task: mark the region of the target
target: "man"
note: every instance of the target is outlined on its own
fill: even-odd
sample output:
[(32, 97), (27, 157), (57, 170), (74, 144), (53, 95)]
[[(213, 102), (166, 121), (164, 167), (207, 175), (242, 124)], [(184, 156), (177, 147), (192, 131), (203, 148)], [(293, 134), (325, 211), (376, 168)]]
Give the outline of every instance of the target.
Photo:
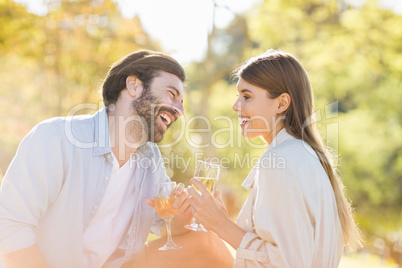
[[(79, 116), (49, 119), (34, 127), (23, 140), (2, 182), (0, 194), (0, 256), (11, 267), (118, 267), (137, 256), (143, 247), (149, 232), (159, 233), (163, 222), (145, 200), (154, 196), (153, 186), (156, 182), (168, 180), (156, 143), (161, 141), (166, 130), (183, 112), (183, 83), (185, 76), (183, 68), (172, 58), (162, 53), (142, 50), (126, 56), (113, 65), (104, 81), (102, 90), (105, 107), (92, 116)], [(174, 206), (180, 207), (187, 196), (182, 183), (175, 191), (179, 197)], [(183, 222), (187, 219), (181, 206)]]

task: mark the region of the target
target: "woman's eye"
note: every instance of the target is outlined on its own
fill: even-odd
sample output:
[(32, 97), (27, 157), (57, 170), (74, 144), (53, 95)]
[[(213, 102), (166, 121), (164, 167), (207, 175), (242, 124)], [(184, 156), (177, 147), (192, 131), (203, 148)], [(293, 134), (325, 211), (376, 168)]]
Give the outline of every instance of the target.
[[(241, 96), (246, 100), (250, 98), (249, 96), (245, 95)], [(239, 94), (237, 94), (236, 97), (239, 98)]]
[(168, 92), (172, 95), (173, 99), (175, 96), (175, 94), (171, 91)]

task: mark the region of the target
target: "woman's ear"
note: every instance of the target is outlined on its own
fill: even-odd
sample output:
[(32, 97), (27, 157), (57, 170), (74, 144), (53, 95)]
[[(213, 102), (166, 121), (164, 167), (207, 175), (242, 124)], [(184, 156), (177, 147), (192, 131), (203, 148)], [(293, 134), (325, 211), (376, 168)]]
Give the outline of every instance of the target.
[(277, 113), (280, 114), (286, 111), (289, 107), (291, 103), (291, 98), (289, 94), (287, 93), (282, 93), (281, 95), (277, 97), (277, 101), (278, 105), (277, 109)]
[(136, 98), (140, 96), (142, 92), (143, 88), (143, 84), (141, 80), (140, 80), (135, 76), (131, 75), (133, 76), (128, 76), (126, 80), (126, 88), (128, 92), (131, 97)]

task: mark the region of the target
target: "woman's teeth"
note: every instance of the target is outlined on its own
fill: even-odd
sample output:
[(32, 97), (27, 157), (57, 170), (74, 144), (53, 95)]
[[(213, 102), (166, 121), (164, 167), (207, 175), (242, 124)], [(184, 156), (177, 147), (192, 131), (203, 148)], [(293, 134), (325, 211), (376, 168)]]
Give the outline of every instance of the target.
[(249, 122), (250, 120), (250, 118), (241, 118), (241, 124), (245, 124)]

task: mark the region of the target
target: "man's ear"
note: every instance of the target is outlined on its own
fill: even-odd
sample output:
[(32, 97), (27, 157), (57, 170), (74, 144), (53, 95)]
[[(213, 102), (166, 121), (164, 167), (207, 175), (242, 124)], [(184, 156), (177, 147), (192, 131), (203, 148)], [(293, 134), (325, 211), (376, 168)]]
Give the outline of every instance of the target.
[(289, 107), (291, 103), (291, 98), (289, 94), (287, 93), (282, 93), (281, 95), (277, 97), (277, 101), (278, 105), (277, 109), (277, 113), (280, 114), (286, 111)]
[(137, 97), (141, 96), (143, 88), (143, 84), (141, 80), (139, 80), (136, 76), (132, 75), (133, 76), (128, 76), (126, 80), (126, 88), (130, 96), (134, 98), (139, 98)]

